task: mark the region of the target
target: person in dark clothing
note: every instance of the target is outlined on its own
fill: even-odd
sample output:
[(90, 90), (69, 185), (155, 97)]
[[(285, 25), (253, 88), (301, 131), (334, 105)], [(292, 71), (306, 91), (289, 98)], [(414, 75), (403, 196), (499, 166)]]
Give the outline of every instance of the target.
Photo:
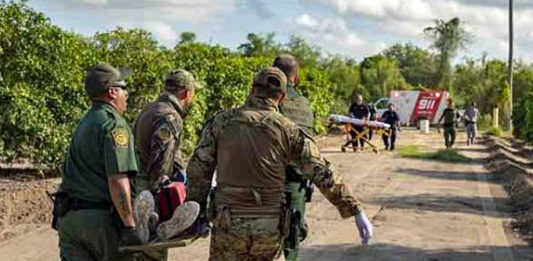
[[(369, 110), (369, 120), (372, 121), (376, 121), (377, 119), (377, 112), (374, 105), (372, 104), (368, 104), (367, 106)], [(373, 136), (373, 129), (371, 129), (369, 130), (368, 139), (371, 140), (372, 140)]]
[[(363, 102), (363, 98), (361, 94), (357, 94), (356, 97), (355, 102), (351, 104), (348, 112), (349, 116), (356, 119), (367, 120), (369, 116), (369, 109), (367, 105)], [(351, 124), (351, 128), (350, 133), (352, 140), (343, 145), (342, 150), (346, 147), (351, 143), (354, 151), (357, 151), (360, 145), (362, 151), (364, 147), (364, 139), (356, 139), (358, 133), (364, 132), (364, 126), (356, 125)], [(366, 138), (366, 134), (364, 137)]]
[(388, 110), (383, 113), (382, 117), (381, 117), (383, 122), (390, 125), (390, 132), (391, 130), (390, 136), (383, 134), (382, 137), (386, 150), (391, 150), (392, 152), (395, 148), (395, 143), (397, 135), (397, 131), (400, 131), (400, 119), (398, 114), (394, 109), (394, 105), (392, 104), (388, 104)]
[(439, 126), (444, 119), (444, 123), (443, 125), (444, 131), (445, 145), (447, 149), (451, 149), (455, 143), (456, 135), (456, 125), (458, 120), (460, 116), (456, 109), (455, 109), (453, 100), (450, 98), (448, 101), (448, 105), (441, 116), (438, 122)]

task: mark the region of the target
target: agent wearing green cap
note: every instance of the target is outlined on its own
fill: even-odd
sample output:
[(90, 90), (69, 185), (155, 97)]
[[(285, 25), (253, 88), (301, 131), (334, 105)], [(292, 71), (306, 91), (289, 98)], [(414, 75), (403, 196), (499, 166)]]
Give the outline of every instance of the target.
[(282, 240), (287, 233), (288, 219), (288, 206), (283, 207), (285, 202), (284, 189), (286, 178), (286, 169), (289, 163), (298, 162), (299, 172), (315, 184), (330, 202), (336, 206), (342, 217), (347, 218), (355, 215), (359, 229), (363, 238), (368, 241), (372, 235), (372, 226), (368, 221), (358, 200), (350, 194), (349, 188), (342, 182), (342, 178), (320, 154), (314, 141), (294, 123), (278, 112), (278, 107), (287, 94), (287, 80), (285, 74), (277, 68), (269, 67), (258, 73), (253, 83), (251, 94), (242, 107), (224, 111), (207, 122), (198, 145), (187, 167), (189, 182), (190, 199), (200, 202), (204, 211), (215, 170), (217, 187), (210, 202), (210, 209), (214, 210), (209, 216), (213, 223), (213, 228), (210, 247), (209, 261), (261, 260), (284, 260), (282, 250)]
[[(136, 119), (135, 128), (136, 143), (139, 155), (140, 167), (141, 171), (136, 178), (136, 187), (137, 191), (149, 190), (153, 191), (157, 190), (159, 184), (169, 179), (186, 182), (186, 176), (184, 170), (185, 165), (180, 152), (180, 136), (183, 127), (186, 114), (185, 110), (192, 104), (195, 92), (201, 86), (194, 78), (192, 74), (185, 70), (179, 69), (171, 72), (166, 79), (164, 89), (158, 100), (147, 105)], [(169, 251), (165, 250), (145, 252), (144, 260), (167, 260)], [(184, 228), (177, 225), (168, 227), (173, 230), (166, 233), (168, 234), (179, 234)]]
[(134, 212), (141, 213), (131, 202), (130, 178), (134, 177), (138, 170), (135, 156), (133, 136), (127, 122), (122, 116), (127, 108), (128, 91), (124, 80), (131, 74), (131, 70), (117, 69), (106, 63), (101, 63), (88, 70), (85, 79), (85, 89), (93, 105), (80, 122), (74, 133), (66, 156), (63, 179), (59, 191), (68, 194), (68, 212), (60, 218), (58, 231), (61, 260), (120, 260), (129, 258), (118, 252), (118, 245), (136, 245), (146, 243), (149, 235), (142, 234), (136, 225), (135, 220), (142, 222), (146, 217), (134, 216)]

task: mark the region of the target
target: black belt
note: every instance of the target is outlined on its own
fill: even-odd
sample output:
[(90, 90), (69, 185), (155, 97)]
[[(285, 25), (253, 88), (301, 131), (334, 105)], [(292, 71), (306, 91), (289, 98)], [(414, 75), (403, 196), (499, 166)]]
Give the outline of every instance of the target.
[(94, 209), (107, 210), (111, 210), (111, 209), (113, 205), (111, 202), (93, 202), (80, 199), (76, 198), (70, 198), (69, 201), (69, 209), (75, 211), (79, 210)]

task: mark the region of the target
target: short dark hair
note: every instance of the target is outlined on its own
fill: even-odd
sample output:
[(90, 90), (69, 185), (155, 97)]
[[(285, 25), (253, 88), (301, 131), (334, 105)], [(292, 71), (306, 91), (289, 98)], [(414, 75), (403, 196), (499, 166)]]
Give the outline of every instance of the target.
[(299, 67), (298, 63), (294, 57), (292, 55), (288, 54), (281, 54), (276, 57), (274, 61), (273, 67), (276, 67), (283, 71), (287, 77), (287, 78), (291, 78), (293, 76), (298, 75), (298, 71)]

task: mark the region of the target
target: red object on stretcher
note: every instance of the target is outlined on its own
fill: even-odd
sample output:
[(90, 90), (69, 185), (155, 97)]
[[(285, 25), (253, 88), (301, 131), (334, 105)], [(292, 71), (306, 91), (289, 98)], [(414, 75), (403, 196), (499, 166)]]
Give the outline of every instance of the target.
[(170, 219), (172, 216), (176, 208), (184, 203), (186, 198), (186, 188), (183, 182), (171, 182), (170, 184), (163, 187), (158, 194), (159, 214), (160, 214), (159, 223)]

